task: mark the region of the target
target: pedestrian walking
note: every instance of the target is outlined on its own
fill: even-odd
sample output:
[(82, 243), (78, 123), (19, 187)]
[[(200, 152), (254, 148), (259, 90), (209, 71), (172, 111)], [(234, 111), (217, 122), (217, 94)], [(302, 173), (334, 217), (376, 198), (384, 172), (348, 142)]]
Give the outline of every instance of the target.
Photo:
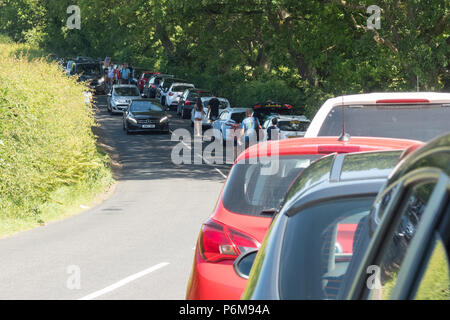
[(205, 115), (203, 106), (202, 101), (200, 97), (198, 97), (196, 103), (194, 107), (194, 122), (195, 120), (194, 133), (195, 137), (201, 137), (202, 133), (202, 119), (203, 121)]
[(280, 138), (280, 130), (278, 126), (277, 127), (278, 122), (278, 118), (273, 117), (271, 123), (272, 121), (272, 125), (267, 128), (267, 139), (268, 141), (273, 140), (279, 140)]
[(121, 83), (124, 84), (129, 84), (130, 74), (131, 72), (128, 66), (128, 63), (124, 63), (123, 69), (121, 71)]
[(246, 115), (247, 117), (242, 121), (241, 126), (241, 136), (243, 136), (244, 141), (245, 145), (245, 149), (246, 149), (251, 145), (255, 144), (258, 140), (258, 132), (261, 128), (259, 121), (256, 117), (253, 116), (253, 110), (251, 109), (247, 109), (246, 111)]
[(208, 117), (209, 120), (214, 121), (218, 118), (219, 112), (220, 101), (217, 98), (215, 93), (213, 93), (213, 98), (209, 101), (208, 105), (208, 109), (207, 113)]

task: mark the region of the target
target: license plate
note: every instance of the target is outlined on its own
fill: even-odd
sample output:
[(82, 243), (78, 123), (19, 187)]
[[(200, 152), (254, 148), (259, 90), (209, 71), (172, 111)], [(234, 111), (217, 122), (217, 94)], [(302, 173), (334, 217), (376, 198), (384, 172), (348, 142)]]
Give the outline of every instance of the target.
[(142, 125), (142, 128), (155, 128), (155, 125), (154, 124), (151, 124), (147, 125)]

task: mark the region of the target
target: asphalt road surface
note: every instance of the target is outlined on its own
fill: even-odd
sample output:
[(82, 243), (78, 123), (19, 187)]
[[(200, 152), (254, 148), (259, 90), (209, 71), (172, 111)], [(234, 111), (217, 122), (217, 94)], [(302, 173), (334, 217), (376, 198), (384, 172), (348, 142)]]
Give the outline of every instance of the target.
[[(100, 140), (109, 146), (112, 157), (119, 162), (121, 168), (116, 170), (118, 183), (112, 196), (99, 205), (73, 217), (9, 237), (0, 240), (0, 299), (184, 299), (193, 260), (194, 249), (201, 223), (210, 215), (229, 169), (230, 165), (174, 165), (171, 160), (171, 151), (176, 144), (168, 134), (140, 134), (126, 135), (122, 128), (122, 119), (120, 115), (111, 116), (106, 111), (106, 97), (99, 97), (97, 118), (102, 127), (95, 129), (95, 133), (100, 136)], [(188, 120), (180, 120), (172, 112), (171, 129), (184, 128), (191, 130)]]

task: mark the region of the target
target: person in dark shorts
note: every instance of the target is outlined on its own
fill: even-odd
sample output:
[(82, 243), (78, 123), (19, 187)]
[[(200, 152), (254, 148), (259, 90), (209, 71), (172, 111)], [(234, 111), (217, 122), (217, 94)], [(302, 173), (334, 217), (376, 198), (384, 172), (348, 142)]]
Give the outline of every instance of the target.
[(219, 111), (220, 101), (217, 99), (216, 94), (213, 94), (213, 98), (209, 101), (208, 108), (208, 112), (209, 118), (212, 122), (213, 121), (217, 119), (219, 115)]

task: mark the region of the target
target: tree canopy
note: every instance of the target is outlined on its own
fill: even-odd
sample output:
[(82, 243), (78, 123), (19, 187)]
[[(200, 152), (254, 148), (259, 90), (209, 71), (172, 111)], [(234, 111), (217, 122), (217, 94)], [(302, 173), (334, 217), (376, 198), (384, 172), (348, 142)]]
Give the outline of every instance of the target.
[(78, 0), (77, 4), (81, 10), (81, 29), (68, 30), (66, 23), (69, 16), (66, 11), (72, 0), (0, 0), (0, 32), (5, 33), (15, 40), (34, 42), (48, 51), (63, 56), (85, 55), (99, 57), (110, 56), (117, 61), (128, 61), (137, 67), (176, 74), (191, 80), (198, 86), (212, 89), (227, 97), (237, 106), (244, 106), (271, 98), (294, 104), (299, 112), (312, 116), (325, 98), (340, 94), (381, 91), (416, 91), (417, 82), (421, 90), (440, 91), (450, 90), (450, 13), (448, 0), (381, 0), (376, 3), (381, 9), (381, 28), (377, 30), (367, 27), (369, 1), (341, 0), (157, 0)]

